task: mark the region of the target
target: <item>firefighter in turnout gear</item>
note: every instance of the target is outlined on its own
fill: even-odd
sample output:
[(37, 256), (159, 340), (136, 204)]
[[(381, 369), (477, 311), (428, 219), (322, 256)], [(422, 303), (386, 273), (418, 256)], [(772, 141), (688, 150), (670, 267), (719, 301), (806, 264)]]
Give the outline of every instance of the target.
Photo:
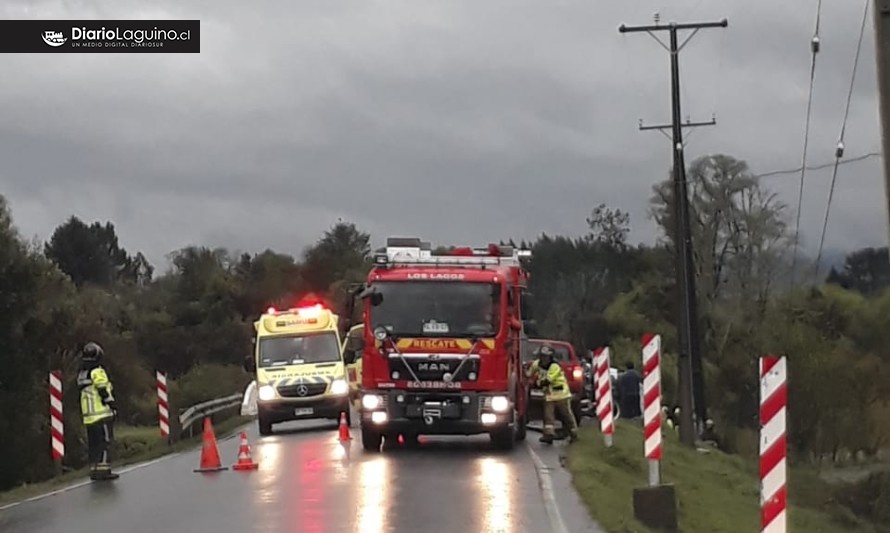
[(113, 437), (113, 422), (116, 416), (116, 410), (112, 385), (105, 370), (100, 364), (104, 351), (97, 343), (89, 342), (81, 350), (82, 365), (77, 378), (83, 421), (87, 434), (91, 480), (108, 480), (120, 477), (111, 471), (110, 458), (110, 449)]
[(571, 409), (571, 392), (564, 372), (560, 364), (554, 360), (555, 351), (552, 346), (545, 344), (536, 351), (536, 359), (529, 371), (537, 375), (537, 384), (545, 393), (545, 402), (543, 412), (543, 436), (539, 439), (541, 443), (552, 444), (555, 434), (555, 422), (557, 416), (562, 421), (564, 430), (568, 430), (570, 441), (575, 442), (578, 436), (578, 426)]

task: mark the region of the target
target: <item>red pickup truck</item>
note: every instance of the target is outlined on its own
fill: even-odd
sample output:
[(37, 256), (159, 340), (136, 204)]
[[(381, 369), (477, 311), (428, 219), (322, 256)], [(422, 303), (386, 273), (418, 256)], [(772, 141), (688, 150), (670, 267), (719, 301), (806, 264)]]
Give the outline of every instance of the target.
[[(523, 351), (523, 370), (527, 371), (534, 359), (536, 350), (544, 343), (550, 344), (554, 349), (556, 353), (554, 358), (564, 370), (572, 396), (572, 409), (577, 423), (581, 423), (584, 374), (581, 363), (572, 345), (568, 342), (546, 339), (528, 339), (528, 349)], [(528, 387), (529, 393), (528, 416), (530, 420), (541, 419), (544, 396), (543, 391), (530, 383)]]

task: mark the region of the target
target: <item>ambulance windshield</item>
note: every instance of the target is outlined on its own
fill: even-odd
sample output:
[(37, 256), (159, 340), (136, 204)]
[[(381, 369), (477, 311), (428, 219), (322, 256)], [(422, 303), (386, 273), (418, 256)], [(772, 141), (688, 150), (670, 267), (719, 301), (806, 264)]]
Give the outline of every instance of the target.
[(259, 348), (259, 367), (266, 367), (294, 365), (312, 363), (335, 362), (340, 360), (340, 351), (336, 336), (333, 332), (322, 332), (298, 335), (269, 337), (260, 339)]
[(371, 323), (375, 328), (383, 325), (393, 336), (436, 337), (490, 337), (497, 334), (500, 324), (499, 300), (500, 296), (500, 286), (496, 284), (459, 282), (427, 281), (374, 282), (374, 288), (382, 297), (379, 304), (371, 307)]

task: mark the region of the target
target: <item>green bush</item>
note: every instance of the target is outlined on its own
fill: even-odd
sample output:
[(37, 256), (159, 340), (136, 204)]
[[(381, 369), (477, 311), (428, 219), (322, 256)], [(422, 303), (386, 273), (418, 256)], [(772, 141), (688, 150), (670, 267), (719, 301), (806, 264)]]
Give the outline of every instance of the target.
[(195, 404), (221, 397), (227, 396), (244, 391), (251, 378), (241, 367), (233, 365), (205, 364), (198, 364), (174, 382), (175, 387), (171, 387), (171, 401), (175, 403), (176, 409), (185, 409)]

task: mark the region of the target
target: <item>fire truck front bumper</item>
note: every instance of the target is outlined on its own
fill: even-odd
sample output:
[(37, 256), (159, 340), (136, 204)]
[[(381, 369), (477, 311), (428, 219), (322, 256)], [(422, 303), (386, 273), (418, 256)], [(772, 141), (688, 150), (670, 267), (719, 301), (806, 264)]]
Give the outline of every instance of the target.
[(389, 390), (363, 392), (361, 402), (361, 420), (363, 425), (381, 433), (400, 432), (433, 435), (471, 435), (493, 432), (514, 426), (514, 405), (506, 394), (469, 392), (442, 393)]

